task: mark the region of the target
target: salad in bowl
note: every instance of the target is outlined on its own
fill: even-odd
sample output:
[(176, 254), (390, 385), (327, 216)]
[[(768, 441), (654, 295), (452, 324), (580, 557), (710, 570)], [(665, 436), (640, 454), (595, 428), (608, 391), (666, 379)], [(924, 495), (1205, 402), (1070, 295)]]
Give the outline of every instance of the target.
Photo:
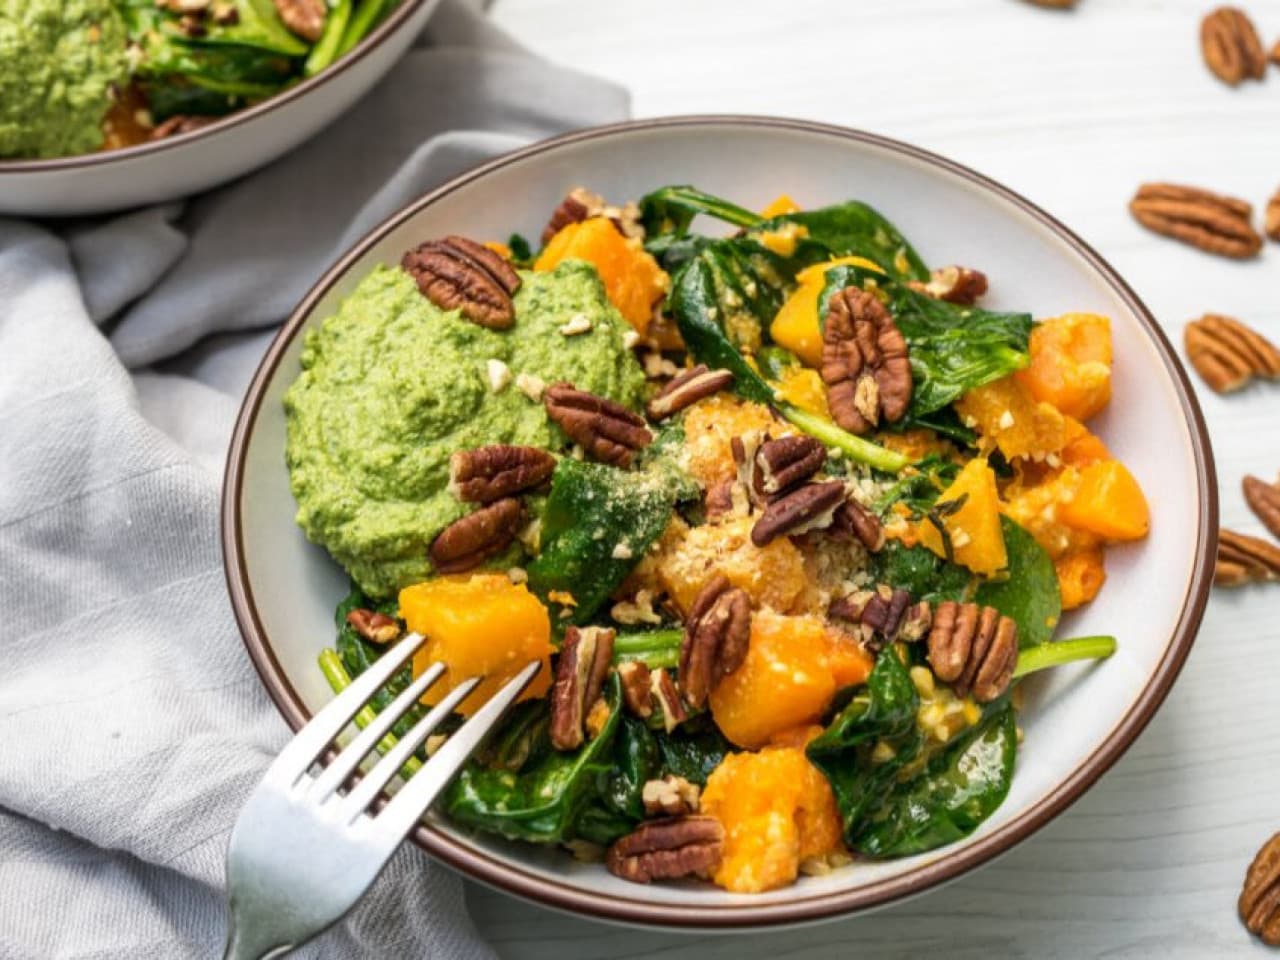
[(967, 837), (1003, 803), (1017, 770), (1022, 677), (1059, 664), (1110, 656), (1114, 637), (1057, 637), (1062, 612), (1090, 603), (1105, 587), (1107, 547), (1147, 536), (1150, 516), (1142, 488), (1088, 424), (1111, 400), (1112, 344), (1108, 318), (1079, 312), (1050, 317), (982, 308), (988, 277), (969, 267), (930, 268), (889, 220), (859, 200), (804, 211), (784, 195), (758, 213), (687, 186), (668, 186), (624, 204), (576, 187), (550, 215), (536, 248), (523, 238), (426, 237), (395, 265), (374, 266), (330, 315), (306, 333), (299, 374), (285, 395), (287, 465), (300, 528), (351, 575), (351, 592), (336, 609), (337, 639), (318, 664), (337, 691), (406, 631), (424, 635), (425, 647), (373, 706), (385, 703), (433, 661), (449, 672), (424, 698), (423, 710), (470, 676), (486, 679), (458, 708), (463, 717), (533, 659), (545, 668), (437, 806), (454, 825), (599, 861), (623, 880), (709, 882), (743, 895), (784, 887), (800, 877), (928, 851)]

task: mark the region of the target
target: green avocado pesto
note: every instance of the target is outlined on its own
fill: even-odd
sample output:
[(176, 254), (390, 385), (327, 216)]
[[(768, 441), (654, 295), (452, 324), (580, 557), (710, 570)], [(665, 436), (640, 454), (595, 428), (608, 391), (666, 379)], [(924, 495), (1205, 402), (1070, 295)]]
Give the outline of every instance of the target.
[(48, 158), (85, 153), (101, 147), (104, 137), (102, 123), (109, 108), (111, 87), (128, 80), (126, 27), (114, 0), (0, 0), (0, 158)]
[[(522, 272), (522, 285), (514, 298), (516, 322), (508, 331), (491, 331), (435, 306), (419, 293), (415, 281), (399, 268), (377, 267), (321, 326), (307, 334), (301, 357), (302, 372), (286, 394), (287, 435), (286, 454), (299, 524), (310, 540), (324, 546), (366, 592), (381, 597), (429, 576), (428, 546), (443, 528), (471, 510), (447, 491), (450, 454), (492, 443), (526, 444), (557, 450), (565, 445), (563, 433), (547, 418), (543, 405), (518, 388), (515, 379), (522, 373), (548, 383), (564, 380), (638, 410), (644, 395), (644, 374), (623, 339), (628, 324), (608, 301), (593, 266), (569, 260), (550, 272)], [(589, 332), (566, 337), (559, 328), (582, 316), (592, 324)], [(512, 382), (495, 389), (489, 361), (504, 363)]]

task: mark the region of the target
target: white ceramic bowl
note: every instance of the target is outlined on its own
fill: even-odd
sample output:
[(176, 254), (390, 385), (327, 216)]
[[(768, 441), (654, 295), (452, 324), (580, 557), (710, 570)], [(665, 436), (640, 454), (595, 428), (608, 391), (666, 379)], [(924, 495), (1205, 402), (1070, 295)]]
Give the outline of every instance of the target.
[(317, 133), (371, 89), (392, 67), (420, 33), (440, 0), (403, 0), (393, 13), (353, 50), (329, 68), (270, 99), (191, 132), (122, 149), (48, 160), (0, 160), (0, 214), (31, 216), (59, 216), (101, 213), (166, 201), (209, 189), (268, 163)]
[(319, 650), (333, 641), (332, 609), (347, 587), (344, 574), (297, 530), (284, 460), (283, 393), (298, 372), (302, 333), (328, 315), (375, 263), (396, 264), (405, 248), (453, 231), (481, 239), (507, 236), (513, 229), (535, 237), (566, 189), (581, 183), (614, 199), (634, 198), (664, 183), (690, 183), (754, 209), (784, 190), (808, 207), (860, 197), (893, 220), (932, 264), (963, 263), (983, 269), (993, 281), (988, 307), (1032, 309), (1039, 317), (1074, 310), (1107, 313), (1114, 323), (1114, 400), (1095, 428), (1140, 480), (1152, 507), (1152, 531), (1148, 540), (1108, 552), (1108, 584), (1096, 602), (1066, 618), (1059, 635), (1105, 633), (1119, 637), (1120, 651), (1103, 664), (1063, 668), (1032, 679), (1021, 723), (1026, 733), (1012, 790), (1004, 805), (969, 839), (926, 854), (888, 862), (863, 863), (758, 896), (733, 895), (708, 885), (633, 885), (564, 854), (465, 833), (434, 816), (415, 838), (429, 852), (480, 880), (547, 904), (603, 918), (693, 928), (762, 926), (843, 914), (918, 893), (975, 867), (1024, 839), (1079, 797), (1129, 746), (1167, 694), (1193, 641), (1210, 588), (1217, 515), (1215, 478), (1204, 424), (1184, 372), (1145, 307), (1102, 259), (1054, 219), (1004, 188), (963, 167), (906, 145), (851, 130), (783, 120), (724, 117), (644, 121), (570, 134), (500, 158), (423, 197), (373, 231), (323, 276), (279, 332), (250, 387), (233, 439), (224, 494), (224, 544), (230, 591), (248, 649), (286, 720), (296, 728), (332, 696), (314, 663)]

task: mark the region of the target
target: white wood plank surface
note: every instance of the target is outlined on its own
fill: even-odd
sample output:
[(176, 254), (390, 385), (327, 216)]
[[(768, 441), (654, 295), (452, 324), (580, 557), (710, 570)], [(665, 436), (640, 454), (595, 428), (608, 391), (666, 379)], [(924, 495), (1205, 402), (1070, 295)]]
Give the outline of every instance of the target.
[[(1241, 196), (1261, 206), (1280, 183), (1280, 69), (1272, 68), (1267, 82), (1231, 91), (1209, 76), (1199, 59), (1198, 23), (1210, 0), (1083, 0), (1074, 12), (1044, 11), (1015, 0), (811, 0), (714, 2), (700, 0), (499, 0), (494, 18), (524, 44), (558, 62), (616, 80), (633, 90), (635, 116), (698, 112), (771, 113), (857, 126), (930, 148), (995, 177), (1060, 217), (1120, 269), (1179, 344), (1184, 321), (1207, 311), (1235, 314), (1280, 341), (1280, 243), (1246, 265), (1213, 258), (1144, 232), (1127, 216), (1126, 201), (1143, 180), (1185, 181)], [(1280, 821), (1280, 584), (1215, 595), (1188, 665), (1164, 707), (1128, 755), (1074, 808), (1004, 858), (933, 894), (874, 914), (787, 933), (702, 937), (629, 931), (555, 914), (472, 885), (468, 894), (477, 923), (503, 956), (514, 958), (807, 958), (842, 954), (870, 958), (936, 955), (951, 958), (1033, 957), (1184, 958), (1278, 955), (1250, 940), (1235, 917), (1235, 901), (1248, 859)], [(1240, 497), (1239, 480), (1247, 471), (1273, 477), (1280, 466), (1280, 385), (1262, 385), (1227, 399), (1199, 389), (1217, 455), (1224, 526), (1263, 534)], [(1280, 36), (1280, 1), (1244, 0), (1268, 46)]]

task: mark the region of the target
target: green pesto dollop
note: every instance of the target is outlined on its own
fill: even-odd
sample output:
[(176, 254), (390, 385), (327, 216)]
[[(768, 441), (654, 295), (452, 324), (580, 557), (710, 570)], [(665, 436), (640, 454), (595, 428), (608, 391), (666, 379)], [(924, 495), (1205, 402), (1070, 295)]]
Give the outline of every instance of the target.
[[(521, 272), (522, 284), (514, 299), (516, 322), (508, 331), (490, 331), (433, 305), (419, 293), (415, 281), (399, 268), (379, 267), (365, 277), (334, 315), (306, 335), (301, 358), (302, 372), (286, 393), (287, 438), (286, 455), (299, 524), (311, 541), (324, 546), (366, 592), (382, 598), (431, 574), (427, 548), (442, 529), (471, 510), (447, 490), (451, 453), (494, 443), (526, 444), (559, 451), (566, 442), (561, 430), (548, 419), (543, 405), (516, 386), (521, 373), (549, 384), (562, 380), (639, 410), (646, 386), (643, 373), (624, 341), (627, 323), (610, 303), (592, 265), (570, 260), (549, 272)], [(491, 360), (505, 365), (512, 381), (496, 389), (491, 378)], [(560, 327), (589, 321), (590, 331), (566, 337)]]
[(102, 124), (110, 105), (111, 87), (128, 80), (126, 27), (114, 0), (0, 0), (0, 158), (50, 158), (80, 154), (99, 149), (104, 139)]

